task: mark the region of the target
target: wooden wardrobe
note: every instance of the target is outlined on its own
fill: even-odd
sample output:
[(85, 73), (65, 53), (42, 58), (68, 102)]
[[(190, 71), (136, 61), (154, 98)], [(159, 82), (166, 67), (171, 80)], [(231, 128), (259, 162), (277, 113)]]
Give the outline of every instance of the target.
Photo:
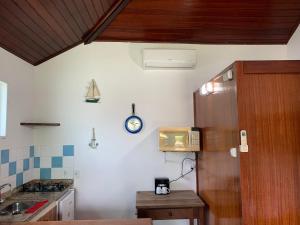
[[(300, 61), (237, 61), (210, 80), (210, 94), (200, 94), (201, 90), (194, 91), (194, 125), (201, 128), (202, 151), (197, 154), (197, 190), (199, 195), (207, 203), (206, 225), (300, 225)], [(247, 133), (248, 152), (241, 152), (240, 150), (246, 151), (245, 144), (242, 149), (240, 133), (244, 129)]]

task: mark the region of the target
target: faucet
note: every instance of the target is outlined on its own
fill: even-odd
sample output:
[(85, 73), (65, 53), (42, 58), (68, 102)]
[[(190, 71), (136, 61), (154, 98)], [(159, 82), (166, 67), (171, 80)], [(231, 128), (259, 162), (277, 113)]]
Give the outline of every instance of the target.
[(2, 192), (1, 194), (2, 189), (3, 189), (7, 186), (11, 187), (10, 188), (10, 195), (12, 190), (11, 188), (12, 188), (10, 183), (7, 183), (0, 186), (0, 204), (4, 202), (6, 200), (2, 198)]

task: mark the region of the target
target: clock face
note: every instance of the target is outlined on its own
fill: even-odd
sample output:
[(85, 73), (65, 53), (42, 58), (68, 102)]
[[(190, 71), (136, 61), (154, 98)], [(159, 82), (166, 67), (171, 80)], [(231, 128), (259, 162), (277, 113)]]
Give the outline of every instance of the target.
[(140, 132), (143, 126), (143, 122), (142, 122), (141, 118), (140, 118), (137, 116), (130, 116), (125, 122), (125, 127), (128, 132), (132, 133), (136, 133)]

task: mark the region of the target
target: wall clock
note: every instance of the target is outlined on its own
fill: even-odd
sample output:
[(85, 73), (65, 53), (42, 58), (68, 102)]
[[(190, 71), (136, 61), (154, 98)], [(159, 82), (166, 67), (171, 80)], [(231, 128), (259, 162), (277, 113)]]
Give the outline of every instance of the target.
[(132, 115), (127, 118), (125, 122), (125, 127), (128, 132), (134, 134), (138, 133), (142, 130), (143, 126), (143, 122), (141, 118), (135, 115), (135, 104), (132, 104)]

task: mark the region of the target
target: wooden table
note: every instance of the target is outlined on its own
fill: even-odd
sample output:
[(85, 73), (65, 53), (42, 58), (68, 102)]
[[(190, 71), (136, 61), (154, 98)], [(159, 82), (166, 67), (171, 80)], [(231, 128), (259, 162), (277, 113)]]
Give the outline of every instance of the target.
[(205, 204), (193, 191), (189, 190), (184, 190), (182, 191), (173, 191), (168, 195), (157, 195), (153, 192), (147, 191), (141, 191), (137, 192), (136, 197), (136, 202), (137, 214), (138, 218), (150, 218), (154, 220), (182, 219), (189, 219), (190, 225), (194, 225), (194, 219), (197, 219), (197, 225), (204, 225), (205, 218), (204, 214), (204, 210)]

